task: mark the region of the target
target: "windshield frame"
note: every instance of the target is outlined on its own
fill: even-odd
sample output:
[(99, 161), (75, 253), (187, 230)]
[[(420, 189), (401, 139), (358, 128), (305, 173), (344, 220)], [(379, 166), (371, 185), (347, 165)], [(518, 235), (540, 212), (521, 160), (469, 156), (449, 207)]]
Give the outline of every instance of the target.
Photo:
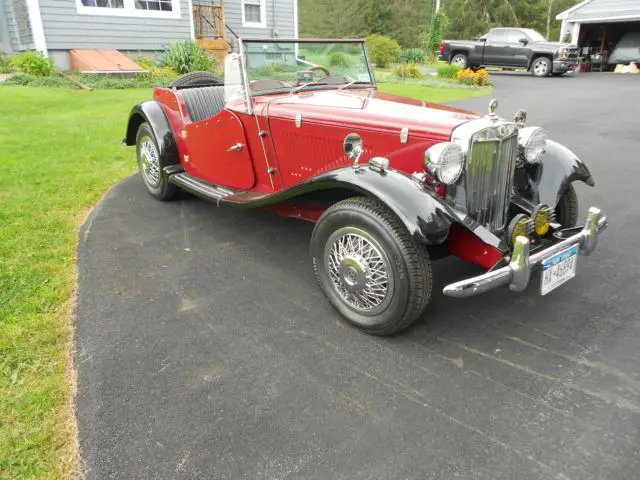
[[(355, 43), (362, 44), (371, 83), (363, 84), (363, 88), (372, 88), (377, 89), (376, 80), (365, 38), (341, 39), (309, 38), (302, 39), (298, 38), (273, 39), (269, 38), (243, 37), (238, 39), (240, 62), (241, 76), (243, 84), (244, 95), (248, 114), (253, 114), (253, 106), (251, 100), (252, 96), (258, 96), (281, 93), (291, 93), (291, 91), (265, 91), (251, 92), (249, 85), (246, 51), (246, 44), (251, 43), (293, 43), (297, 44), (308, 43)], [(337, 89), (342, 85), (317, 85), (316, 89)]]

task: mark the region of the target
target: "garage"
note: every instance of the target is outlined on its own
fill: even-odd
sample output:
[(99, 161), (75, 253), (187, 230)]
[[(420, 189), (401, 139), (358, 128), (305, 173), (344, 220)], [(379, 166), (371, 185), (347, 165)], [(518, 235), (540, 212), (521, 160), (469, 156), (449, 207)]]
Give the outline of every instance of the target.
[(562, 21), (560, 40), (569, 41), (580, 46), (581, 71), (609, 71), (620, 70), (623, 65), (628, 65), (632, 62), (640, 63), (640, 0), (586, 0), (559, 14), (556, 18)]

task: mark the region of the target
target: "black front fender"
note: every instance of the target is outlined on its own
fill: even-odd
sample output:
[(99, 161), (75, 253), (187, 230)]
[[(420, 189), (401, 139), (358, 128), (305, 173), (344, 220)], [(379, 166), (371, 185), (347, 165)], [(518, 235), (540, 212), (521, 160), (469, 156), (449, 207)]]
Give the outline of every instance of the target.
[(586, 165), (568, 148), (556, 142), (549, 140), (547, 144), (547, 149), (539, 163), (534, 165), (526, 165), (525, 170), (525, 178), (516, 183), (519, 193), (524, 197), (537, 204), (542, 203), (555, 207), (558, 203), (562, 195), (572, 182), (579, 180), (590, 186), (594, 186), (594, 181)]
[(397, 215), (412, 235), (421, 242), (430, 245), (442, 244), (447, 238), (450, 225), (455, 222), (459, 222), (455, 212), (447, 205), (433, 192), (404, 174), (393, 170), (380, 173), (372, 170), (365, 165), (357, 169), (350, 167), (343, 168), (322, 174), (300, 185), (288, 190), (283, 194), (290, 198), (318, 190), (327, 190), (341, 188), (359, 192), (364, 195), (377, 198)]
[(128, 146), (132, 146), (136, 144), (136, 138), (138, 130), (141, 124), (145, 122), (149, 123), (157, 141), (163, 166), (171, 165), (180, 163), (179, 155), (174, 133), (161, 105), (157, 102), (152, 100), (143, 102), (134, 106), (130, 113), (125, 138), (123, 143)]

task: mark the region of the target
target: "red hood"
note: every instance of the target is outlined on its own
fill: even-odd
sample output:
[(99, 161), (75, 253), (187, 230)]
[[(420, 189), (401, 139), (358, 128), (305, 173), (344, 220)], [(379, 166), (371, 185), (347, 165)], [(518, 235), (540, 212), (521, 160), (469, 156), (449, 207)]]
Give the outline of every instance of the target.
[(257, 103), (269, 103), (268, 110), (269, 117), (280, 118), (294, 118), (297, 114), (301, 114), (304, 122), (309, 122), (397, 133), (404, 127), (409, 128), (411, 137), (424, 137), (438, 139), (448, 139), (453, 129), (462, 123), (477, 118), (475, 114), (448, 106), (428, 103), (404, 97), (384, 93), (369, 89), (357, 90), (320, 90), (303, 92), (281, 96), (264, 96), (259, 99)]

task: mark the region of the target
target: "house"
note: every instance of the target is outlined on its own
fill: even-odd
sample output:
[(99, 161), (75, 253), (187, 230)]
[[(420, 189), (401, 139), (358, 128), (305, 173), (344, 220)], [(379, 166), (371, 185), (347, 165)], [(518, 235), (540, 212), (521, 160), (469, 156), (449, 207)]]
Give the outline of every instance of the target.
[(163, 51), (169, 42), (195, 39), (211, 50), (226, 49), (227, 41), (233, 46), (236, 37), (270, 38), (275, 37), (298, 38), (297, 0), (0, 0), (0, 51), (13, 52), (35, 49), (52, 58), (60, 69), (71, 68), (72, 51), (79, 49), (118, 50), (124, 52), (152, 53)]
[(586, 0), (557, 15), (556, 19), (562, 21), (560, 39), (568, 39), (571, 43), (590, 48), (597, 53), (610, 54), (622, 37), (628, 34), (640, 35), (640, 0)]

